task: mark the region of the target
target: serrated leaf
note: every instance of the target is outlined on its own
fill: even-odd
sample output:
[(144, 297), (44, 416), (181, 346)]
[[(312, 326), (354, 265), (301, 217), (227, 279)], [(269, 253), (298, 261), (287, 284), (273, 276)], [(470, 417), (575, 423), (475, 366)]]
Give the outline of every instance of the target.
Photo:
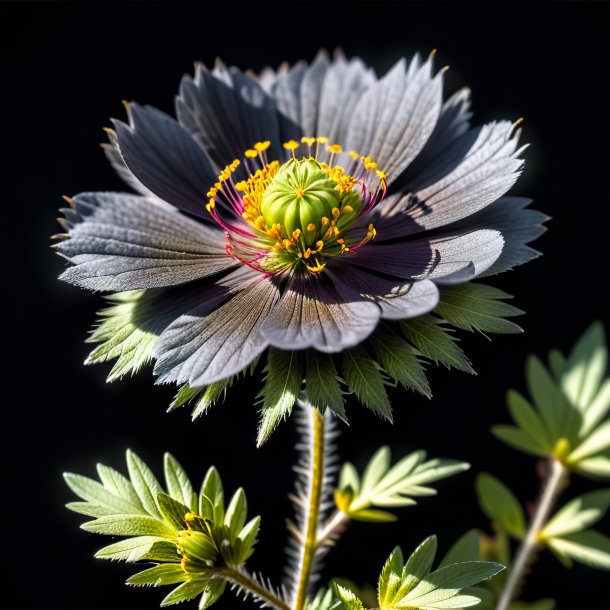
[(169, 526), (158, 518), (144, 515), (119, 514), (100, 517), (93, 521), (86, 522), (81, 525), (81, 528), (89, 532), (111, 535), (122, 536), (156, 536), (172, 540), (175, 536), (175, 531)]
[(145, 509), (149, 514), (157, 517), (161, 516), (156, 501), (158, 493), (163, 493), (163, 489), (150, 469), (132, 450), (127, 450), (127, 463), (131, 481), (140, 500)]
[(71, 502), (66, 504), (66, 508), (77, 513), (97, 518), (98, 517), (110, 515), (116, 513), (116, 511), (107, 507), (84, 501), (82, 502)]
[(165, 585), (181, 583), (187, 580), (188, 576), (182, 567), (178, 562), (171, 564), (161, 564), (135, 574), (126, 581), (128, 585), (139, 586), (152, 586), (156, 587)]
[(412, 346), (396, 333), (388, 332), (380, 326), (370, 337), (368, 343), (373, 351), (378, 362), (391, 378), (395, 379), (405, 387), (418, 392), (429, 398), (431, 397), (430, 387), (423, 368), (413, 350)]
[(362, 404), (378, 415), (392, 421), (392, 412), (389, 400), (385, 388), (384, 378), (377, 363), (369, 356), (364, 348), (359, 346), (342, 351), (341, 371), (350, 391), (354, 393)]
[(193, 421), (198, 417), (206, 413), (210, 407), (214, 405), (222, 398), (226, 395), (226, 391), (232, 384), (236, 377), (234, 376), (212, 383), (205, 388), (198, 399), (196, 400), (195, 405), (191, 413), (191, 417)]
[(591, 492), (578, 497), (572, 500), (563, 507), (549, 520), (540, 533), (540, 538), (560, 537), (577, 532), (581, 531), (591, 526), (604, 516), (610, 506), (610, 489), (604, 489)]
[(334, 583), (335, 592), (341, 601), (343, 605), (346, 610), (366, 610), (362, 602), (353, 592), (346, 588), (336, 583)]
[(568, 357), (565, 373), (562, 378), (562, 387), (572, 403), (584, 409), (590, 402), (597, 392), (602, 378), (606, 370), (608, 357), (603, 326), (600, 322), (594, 322), (580, 338)]
[(180, 602), (189, 600), (194, 598), (201, 593), (202, 593), (207, 584), (207, 581), (195, 580), (188, 580), (177, 587), (161, 601), (161, 607), (172, 605)]
[(400, 547), (396, 547), (386, 561), (383, 568), (378, 581), (378, 598), (379, 606), (382, 607), (389, 605), (394, 598), (400, 586), (402, 579), (402, 572), (404, 565), (404, 560)]
[(400, 327), (406, 338), (422, 355), (436, 363), (440, 363), (449, 368), (455, 368), (470, 373), (475, 373), (462, 350), (457, 346), (455, 338), (451, 335), (451, 331), (443, 326), (441, 321), (428, 314), (400, 322)]
[(124, 499), (135, 506), (140, 508), (144, 513), (144, 510), (139, 498), (131, 482), (119, 472), (111, 468), (101, 464), (97, 464), (96, 468), (99, 477), (105, 488), (115, 495)]
[(191, 512), (189, 507), (175, 500), (168, 495), (160, 492), (157, 497), (157, 503), (162, 516), (165, 522), (177, 531), (186, 528), (185, 516), (190, 512)]
[(174, 411), (190, 402), (196, 397), (205, 391), (205, 387), (200, 387), (192, 388), (187, 384), (183, 384), (179, 389), (168, 409), (168, 412)]
[(300, 393), (303, 382), (303, 364), (300, 354), (296, 352), (285, 352), (271, 347), (268, 352), (267, 364), (264, 371), (266, 374), (261, 394), (263, 401), (261, 412), (261, 418), (257, 438), (257, 446), (261, 446), (267, 439), (281, 420), (287, 419)]
[(329, 408), (339, 417), (346, 422), (346, 417), (343, 398), (340, 385), (340, 381), (332, 358), (330, 355), (317, 352), (314, 350), (307, 350), (306, 355), (306, 386), (305, 388), (307, 399), (311, 404), (322, 410)]
[(598, 569), (610, 570), (610, 539), (602, 534), (593, 530), (580, 532), (561, 537), (547, 539), (547, 544), (559, 555)]
[(152, 548), (155, 542), (165, 541), (163, 538), (155, 536), (138, 536), (138, 537), (126, 539), (104, 547), (95, 553), (96, 558), (130, 562), (134, 562), (143, 558)]
[(192, 511), (196, 511), (197, 506), (193, 504), (194, 490), (188, 476), (178, 461), (170, 454), (167, 453), (164, 456), (164, 474), (169, 496), (175, 500), (186, 506)]
[(500, 526), (505, 528), (507, 532), (517, 538), (521, 538), (524, 536), (526, 527), (525, 518), (522, 507), (510, 489), (495, 477), (488, 473), (481, 473), (476, 480), (476, 487), (479, 503), (482, 509), (489, 518)]
[(163, 540), (154, 543), (150, 549), (142, 558), (148, 560), (162, 562), (175, 562), (181, 558), (176, 544), (176, 540), (169, 541), (167, 540)]
[(227, 581), (218, 578), (214, 578), (208, 582), (202, 594), (199, 605), (199, 610), (205, 610), (218, 601), (224, 592), (226, 587)]
[(469, 282), (464, 284), (440, 287), (440, 301), (435, 310), (438, 315), (457, 328), (469, 331), (477, 330), (481, 332), (502, 333), (518, 333), (523, 331), (517, 324), (505, 319), (524, 314), (521, 310), (502, 301), (512, 298), (509, 294), (491, 286)]
[(509, 446), (519, 451), (536, 456), (547, 457), (548, 453), (542, 449), (539, 443), (534, 441), (530, 436), (525, 434), (522, 430), (514, 426), (506, 425), (496, 425), (491, 428), (492, 434)]
[(479, 559), (479, 553), (480, 539), (478, 531), (473, 529), (467, 532), (458, 539), (444, 556), (438, 568), (441, 568), (451, 564), (469, 561), (475, 561)]

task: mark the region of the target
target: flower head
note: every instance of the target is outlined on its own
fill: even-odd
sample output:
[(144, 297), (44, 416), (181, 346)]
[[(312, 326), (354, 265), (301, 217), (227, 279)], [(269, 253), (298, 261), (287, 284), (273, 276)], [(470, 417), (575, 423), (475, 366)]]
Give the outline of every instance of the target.
[(380, 79), (359, 60), (320, 54), (310, 66), (304, 63), (256, 77), (219, 63), (211, 70), (198, 65), (194, 78), (184, 76), (176, 102), (177, 120), (151, 107), (127, 104), (129, 122), (115, 121), (105, 148), (109, 161), (137, 194), (84, 192), (71, 199), (63, 221), (66, 232), (56, 248), (71, 264), (61, 279), (91, 290), (119, 292), (91, 339), (102, 344), (91, 354), (90, 361), (119, 358), (111, 377), (133, 371), (152, 358), (160, 381), (182, 384), (175, 406), (198, 396), (198, 413), (219, 397), (237, 374), (254, 369), (261, 355), (266, 355), (262, 438), (288, 411), (303, 390), (310, 402), (344, 416), (340, 380), (376, 413), (391, 416), (383, 384), (390, 377), (426, 394), (430, 393), (421, 364), (421, 356), (466, 370), (471, 367), (447, 331), (446, 322), (461, 328), (510, 333), (519, 327), (503, 319), (520, 312), (502, 301), (508, 295), (469, 280), (504, 271), (537, 256), (526, 244), (540, 234), (545, 216), (527, 208), (529, 200), (503, 196), (519, 176), (521, 166), (518, 124), (504, 121), (471, 128), (468, 90), (461, 90), (443, 103), (443, 71), (434, 73), (432, 59), (400, 61)]

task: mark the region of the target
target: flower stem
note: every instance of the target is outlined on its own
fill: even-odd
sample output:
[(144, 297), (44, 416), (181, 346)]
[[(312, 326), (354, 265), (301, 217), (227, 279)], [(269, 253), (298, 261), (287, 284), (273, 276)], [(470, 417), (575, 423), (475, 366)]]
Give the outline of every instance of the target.
[(311, 572), (316, 551), (318, 547), (318, 530), (324, 473), (324, 418), (318, 409), (310, 406), (309, 418), (311, 427), (310, 444), (310, 466), (311, 470), (309, 482), (308, 499), (306, 508), (303, 538), (303, 547), (298, 576), (296, 593), (294, 599), (293, 610), (303, 610), (308, 592)]
[(504, 587), (500, 595), (496, 610), (506, 610), (517, 592), (532, 555), (539, 546), (539, 534), (547, 522), (555, 501), (561, 491), (567, 471), (559, 460), (551, 458), (548, 464), (548, 471), (544, 487), (539, 501), (535, 508), (529, 528), (516, 553), (515, 558), (509, 568), (509, 573)]
[(349, 516), (338, 509), (319, 530), (317, 540), (317, 547), (321, 546), (330, 540), (333, 535), (343, 529), (349, 520)]
[(253, 596), (279, 610), (290, 610), (290, 607), (280, 598), (271, 591), (245, 573), (230, 567), (221, 567), (216, 570), (216, 575), (232, 584), (236, 585)]

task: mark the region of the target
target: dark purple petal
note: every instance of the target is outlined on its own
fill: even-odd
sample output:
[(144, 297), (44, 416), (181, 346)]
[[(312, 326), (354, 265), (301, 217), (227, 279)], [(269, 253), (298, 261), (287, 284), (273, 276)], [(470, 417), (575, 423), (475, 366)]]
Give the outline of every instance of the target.
[(115, 125), (121, 155), (130, 170), (142, 184), (162, 199), (191, 214), (201, 217), (206, 221), (213, 222), (204, 207), (207, 202), (206, 193), (216, 180), (216, 173), (209, 159), (203, 150), (180, 124), (168, 115), (152, 107), (141, 107), (136, 104), (129, 104), (130, 125), (116, 120)]
[(312, 347), (322, 352), (333, 353), (358, 344), (374, 330), (380, 317), (380, 308), (371, 300), (361, 296), (352, 289), (344, 286), (333, 285), (328, 276), (323, 273), (319, 276), (304, 276), (295, 273), (290, 279), (280, 301), (266, 319), (262, 327), (263, 334), (272, 345), (281, 349), (291, 350)]
[(126, 194), (97, 192), (79, 194), (73, 200), (74, 208), (68, 211), (66, 225), (70, 238), (58, 244), (57, 250), (74, 265), (61, 274), (61, 279), (92, 290), (130, 290), (177, 285), (209, 276), (234, 266), (236, 262), (225, 253), (224, 234), (182, 214), (174, 207), (155, 199)]
[(407, 71), (404, 60), (399, 61), (385, 76), (367, 89), (360, 99), (352, 114), (347, 137), (347, 146), (361, 154), (370, 156), (388, 176), (388, 185), (397, 178), (407, 166), (419, 153), (434, 130), (442, 105), (442, 73), (432, 76), (432, 63), (430, 59), (422, 65), (417, 55), (412, 61)]
[(279, 290), (274, 283), (257, 272), (241, 267), (242, 281), (231, 289), (232, 298), (216, 309), (218, 294), (214, 295), (206, 302), (180, 317), (166, 329), (160, 337), (154, 352), (156, 359), (155, 374), (160, 375), (160, 382), (188, 383), (192, 387), (198, 387), (218, 381), (239, 373), (267, 347), (268, 342), (261, 332), (261, 325), (279, 298)]
[(194, 80), (189, 76), (183, 77), (180, 87), (180, 93), (176, 100), (176, 113), (179, 122), (205, 150), (218, 168), (222, 168), (235, 159), (242, 159), (245, 150), (252, 148), (255, 142), (271, 140), (271, 147), (269, 153), (270, 158), (282, 158), (283, 154), (280, 139), (280, 121), (286, 121), (285, 117), (281, 117), (274, 101), (257, 82), (236, 68), (227, 68), (218, 61), (215, 69), (211, 72), (203, 65), (197, 65)]

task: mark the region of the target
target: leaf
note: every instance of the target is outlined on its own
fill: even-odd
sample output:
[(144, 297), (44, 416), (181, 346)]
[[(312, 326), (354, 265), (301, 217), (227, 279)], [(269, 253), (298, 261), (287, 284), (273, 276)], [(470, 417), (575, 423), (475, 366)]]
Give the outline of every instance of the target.
[(339, 481), (339, 489), (344, 490), (351, 489), (354, 493), (358, 493), (360, 486), (360, 482), (358, 473), (354, 465), (348, 462), (343, 464), (340, 472)]
[(610, 377), (602, 383), (596, 396), (587, 407), (583, 415), (583, 421), (580, 432), (581, 437), (587, 436), (606, 416), (610, 410)]
[(261, 446), (267, 439), (281, 420), (286, 419), (290, 414), (303, 385), (303, 365), (301, 357), (297, 352), (286, 352), (270, 347), (268, 354), (267, 363), (264, 371), (266, 374), (261, 394), (263, 401), (261, 412), (261, 420), (258, 431), (257, 440), (257, 446)]
[(247, 515), (247, 500), (243, 488), (239, 488), (233, 496), (226, 511), (224, 523), (228, 529), (230, 534), (230, 541), (233, 542), (237, 537), (244, 526)]
[(157, 497), (157, 503), (162, 516), (165, 522), (169, 525), (173, 527), (176, 531), (184, 529), (186, 526), (185, 518), (188, 513), (191, 512), (190, 508), (172, 498), (168, 495), (160, 492)]
[(458, 563), (468, 561), (475, 561), (479, 559), (479, 535), (476, 529), (472, 529), (467, 532), (456, 541), (445, 555), (438, 567), (441, 568), (454, 563)]
[(186, 506), (192, 511), (196, 511), (197, 507), (193, 499), (195, 496), (193, 487), (186, 473), (178, 461), (170, 453), (165, 453), (164, 458), (164, 471), (165, 479), (168, 491), (168, 495), (178, 502)]
[(488, 473), (480, 473), (476, 480), (476, 487), (479, 503), (482, 509), (489, 518), (500, 526), (504, 527), (510, 534), (519, 539), (524, 536), (526, 527), (525, 518), (522, 507), (509, 488), (500, 481)]
[(400, 328), (409, 342), (413, 344), (422, 355), (436, 363), (441, 363), (448, 368), (455, 368), (470, 373), (475, 373), (462, 350), (457, 346), (455, 338), (451, 336), (451, 330), (444, 327), (441, 321), (428, 314), (400, 322)]
[(490, 286), (470, 282), (459, 285), (440, 287), (440, 301), (435, 310), (438, 315), (457, 328), (469, 331), (477, 330), (481, 332), (502, 333), (518, 333), (523, 331), (517, 324), (505, 319), (523, 314), (524, 312), (502, 301), (512, 298), (509, 294)]
[(217, 403), (222, 398), (226, 395), (226, 391), (232, 384), (236, 377), (237, 376), (232, 376), (232, 377), (212, 383), (206, 387), (200, 397), (197, 401), (191, 413), (191, 417), (193, 421), (198, 417), (206, 413), (209, 408)]
[(370, 494), (375, 487), (389, 468), (391, 463), (391, 454), (389, 446), (382, 446), (372, 456), (364, 470), (362, 478), (362, 482), (360, 491), (361, 495)]
[(306, 388), (305, 388), (307, 399), (312, 405), (322, 410), (329, 408), (342, 420), (346, 421), (346, 416), (343, 403), (344, 401), (339, 383), (340, 379), (337, 374), (333, 360), (330, 355), (317, 352), (314, 350), (307, 350), (306, 355)]
[(491, 428), (492, 434), (509, 446), (519, 451), (536, 456), (547, 457), (547, 452), (542, 450), (540, 444), (524, 433), (521, 429), (514, 426), (504, 425), (496, 425)]
[(128, 468), (131, 480), (143, 506), (149, 514), (157, 517), (161, 517), (156, 501), (157, 495), (164, 491), (150, 469), (133, 451), (128, 450), (126, 455)]
[(550, 370), (556, 383), (560, 384), (566, 367), (566, 359), (563, 355), (559, 350), (554, 349), (549, 352), (548, 362)]
[(207, 580), (188, 580), (176, 588), (161, 601), (161, 607), (175, 604), (184, 601), (192, 599), (198, 595), (203, 591), (207, 584)]
[(130, 562), (134, 562), (143, 558), (152, 548), (154, 543), (165, 540), (157, 536), (140, 536), (120, 541), (105, 547), (95, 553), (95, 558)]
[(475, 561), (449, 565), (431, 573), (404, 597), (394, 604), (395, 608), (423, 607), (428, 608), (437, 608), (448, 607), (443, 604), (439, 606), (439, 602), (444, 602), (458, 595), (461, 590), (492, 577), (505, 568), (501, 565), (493, 562)]
[[(199, 513), (212, 520), (220, 523), (224, 521), (224, 492), (222, 482), (219, 474), (216, 468), (212, 466), (208, 469), (203, 482), (200, 494)], [(206, 512), (206, 497), (211, 505), (211, 513)]]
[(606, 370), (608, 355), (605, 340), (604, 328), (599, 321), (593, 323), (580, 338), (568, 357), (566, 364), (566, 370), (562, 378), (562, 388), (573, 404), (585, 409), (597, 392), (602, 378)]
[(261, 518), (258, 516), (249, 521), (242, 529), (238, 536), (238, 539), (241, 543), (241, 551), (237, 560), (239, 565), (243, 564), (252, 554), (257, 541), (260, 525)]
[(142, 515), (122, 514), (116, 514), (101, 517), (93, 521), (85, 522), (81, 526), (85, 531), (102, 534), (121, 536), (155, 536), (165, 538), (171, 541), (175, 536), (175, 531), (165, 523), (156, 517)]
[(574, 464), (585, 458), (592, 456), (601, 452), (610, 447), (610, 419), (602, 424), (583, 440), (574, 451), (569, 454), (567, 460), (570, 464)]
[(135, 586), (160, 586), (179, 583), (187, 580), (188, 576), (182, 567), (178, 562), (171, 564), (161, 564), (135, 574), (127, 580), (127, 584)]
[(410, 556), (405, 564), (401, 574), (402, 583), (391, 601), (394, 606), (402, 600), (429, 575), (437, 550), (437, 541), (436, 536), (430, 536), (421, 543)]
[(377, 360), (390, 377), (401, 383), (404, 387), (414, 390), (429, 398), (431, 397), (430, 387), (423, 368), (413, 350), (412, 346), (397, 334), (386, 331), (383, 327), (379, 327), (369, 338), (368, 343), (373, 351)]
[(580, 532), (561, 537), (547, 539), (547, 544), (560, 556), (569, 558), (594, 568), (606, 570), (610, 570), (610, 539), (602, 534), (593, 530)]
[(400, 547), (396, 547), (386, 561), (383, 568), (378, 581), (378, 601), (380, 607), (388, 606), (394, 598), (400, 586), (402, 579), (402, 572), (404, 565), (403, 555)]
[(367, 509), (351, 510), (347, 513), (352, 520), (375, 523), (382, 523), (395, 522), (398, 518), (393, 514), (386, 511), (371, 509)]
[(602, 489), (585, 494), (574, 499), (563, 507), (549, 520), (540, 533), (542, 539), (553, 537), (561, 537), (566, 535), (584, 530), (595, 523), (604, 516), (610, 506), (610, 489)]
[(510, 414), (522, 433), (530, 438), (532, 446), (537, 446), (544, 455), (552, 455), (553, 446), (542, 421), (535, 410), (523, 396), (514, 390), (509, 390), (507, 394), (507, 402)]
[(610, 458), (603, 456), (595, 456), (597, 457), (586, 458), (571, 467), (581, 475), (593, 478), (610, 478)]
[(144, 510), (139, 498), (131, 482), (119, 472), (102, 464), (97, 464), (96, 468), (99, 477), (105, 488), (115, 495), (124, 499), (135, 506), (140, 508), (143, 513)]
[(227, 581), (218, 578), (214, 578), (208, 582), (203, 592), (199, 605), (199, 610), (205, 610), (218, 601), (224, 592), (226, 587)]
[(342, 351), (341, 370), (350, 391), (354, 393), (362, 404), (378, 415), (392, 421), (392, 412), (390, 404), (385, 388), (384, 378), (376, 362), (369, 356), (364, 348), (359, 346)]
[(336, 593), (343, 605), (346, 610), (365, 610), (364, 606), (361, 601), (353, 592), (346, 588), (336, 583), (333, 583)]

